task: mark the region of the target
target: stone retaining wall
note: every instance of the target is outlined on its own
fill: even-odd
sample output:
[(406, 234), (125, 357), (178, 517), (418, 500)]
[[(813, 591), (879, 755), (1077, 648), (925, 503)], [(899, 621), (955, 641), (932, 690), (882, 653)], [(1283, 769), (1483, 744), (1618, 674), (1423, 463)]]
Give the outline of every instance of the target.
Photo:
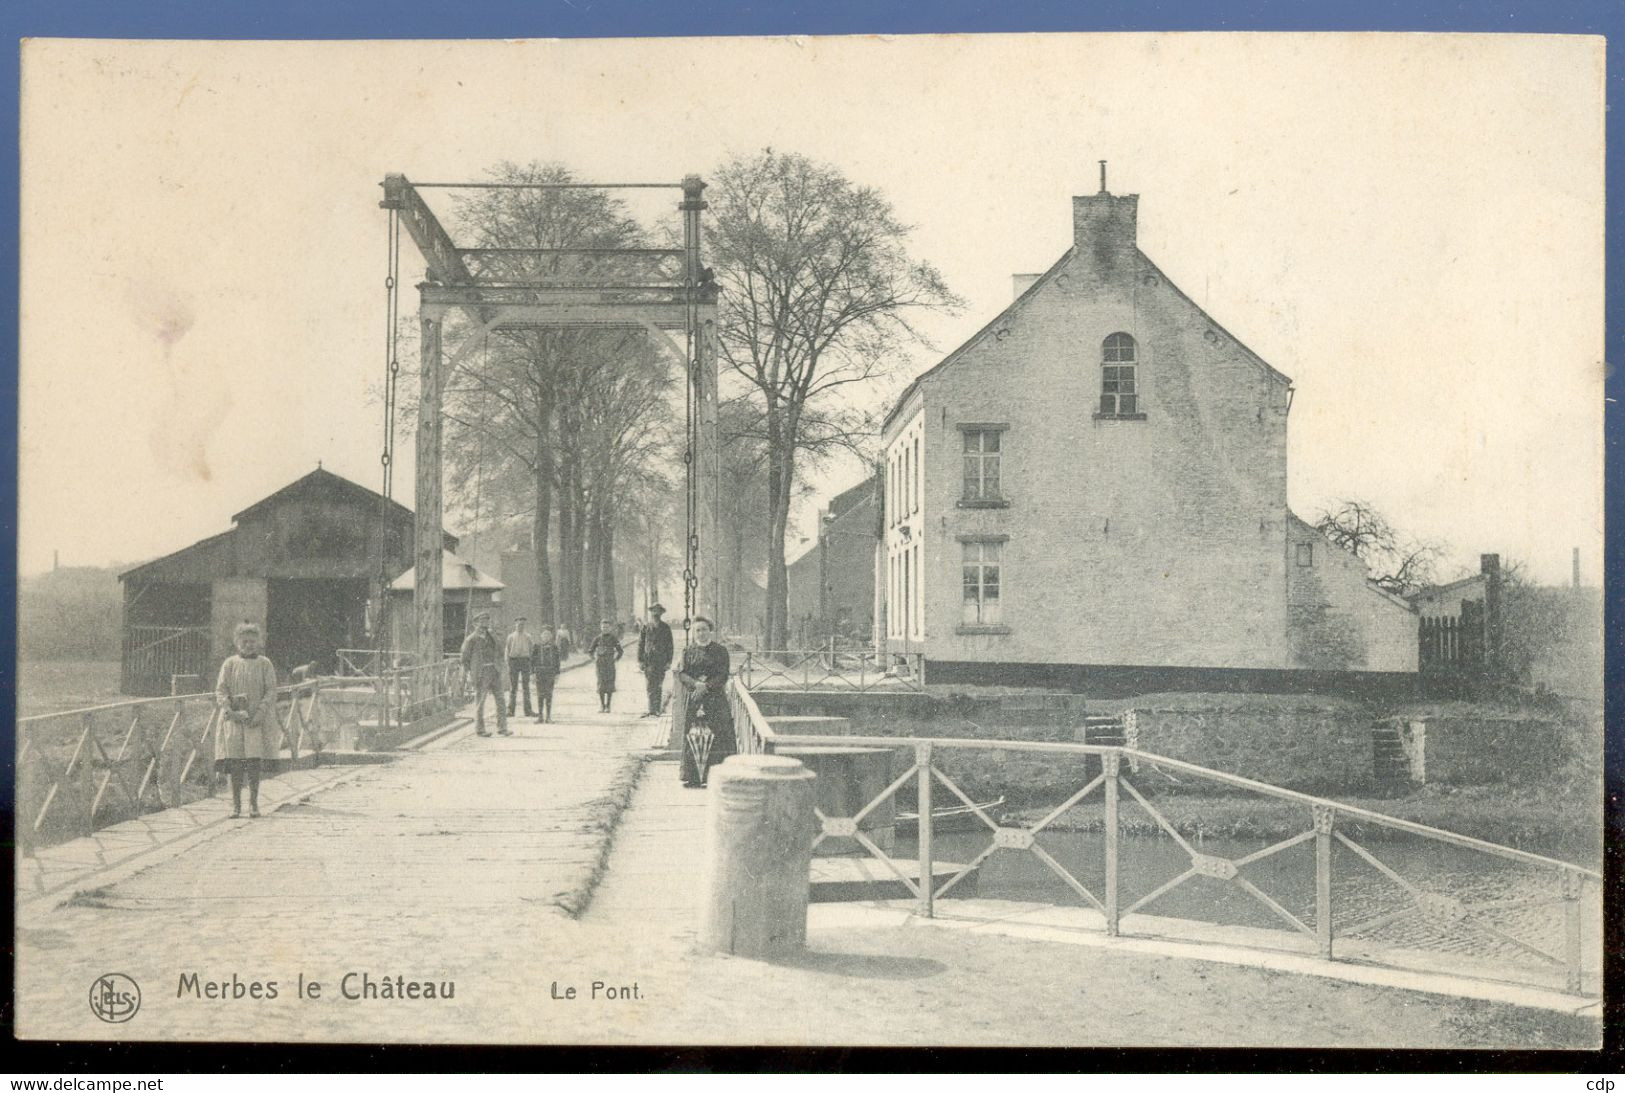
[[(1258, 706), (1235, 704), (1202, 708), (1134, 708), (1125, 713), (1125, 742), (1130, 747), (1287, 788), (1311, 792), (1342, 793), (1367, 789), (1373, 778), (1373, 721), (1368, 710), (1355, 704), (1328, 700), (1308, 700)], [(1186, 775), (1163, 776), (1140, 770), (1138, 777), (1152, 783), (1189, 783)]]
[(1401, 732), (1411, 756), (1413, 779), (1430, 784), (1475, 785), (1507, 781), (1530, 782), (1540, 780), (1554, 766), (1567, 760), (1572, 736), (1558, 720), (1484, 716), (1456, 716), (1403, 720)]
[[(1375, 790), (1373, 733), (1385, 723), (1368, 704), (1349, 699), (1306, 695), (1153, 695), (1111, 702), (1064, 694), (911, 694), (764, 690), (753, 695), (767, 716), (844, 716), (853, 735), (947, 737), (1059, 742), (1079, 742), (1085, 715), (1123, 714), (1126, 745), (1285, 788), (1332, 796), (1361, 795)], [(1486, 784), (1509, 778), (1527, 784), (1566, 757), (1570, 733), (1559, 720), (1537, 716), (1430, 712), (1422, 719), (1399, 717), (1402, 742), (1423, 749), (1413, 767), (1428, 784)], [(1059, 801), (1093, 775), (1086, 762), (1053, 754), (939, 749), (938, 765), (977, 800), (1006, 796), (1012, 805)], [(1203, 792), (1212, 784), (1185, 774), (1157, 772), (1143, 765), (1132, 777), (1144, 787)], [(1419, 745), (1413, 744), (1413, 721), (1426, 725)], [(898, 756), (899, 772), (913, 759)]]

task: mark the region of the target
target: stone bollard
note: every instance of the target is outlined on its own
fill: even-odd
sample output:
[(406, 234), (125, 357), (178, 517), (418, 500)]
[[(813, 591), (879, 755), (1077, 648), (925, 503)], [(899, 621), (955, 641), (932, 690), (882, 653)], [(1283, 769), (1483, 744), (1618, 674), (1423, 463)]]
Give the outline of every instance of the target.
[(816, 836), (814, 774), (796, 759), (764, 755), (733, 755), (711, 770), (707, 831), (708, 843), (700, 947), (759, 960), (794, 953), (805, 944), (812, 841)]

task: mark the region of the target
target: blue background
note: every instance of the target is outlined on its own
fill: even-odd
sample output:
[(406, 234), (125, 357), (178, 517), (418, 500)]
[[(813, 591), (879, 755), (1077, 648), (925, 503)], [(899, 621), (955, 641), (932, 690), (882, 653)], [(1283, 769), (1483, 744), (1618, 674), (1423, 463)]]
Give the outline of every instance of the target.
[[(492, 38), (1131, 30), (1427, 31), (1608, 34), (1608, 106), (1619, 107), (1625, 75), (1625, 2), (1393, 2), (1334, 3), (1281, 0), (1223, 4), (1114, 0), (1090, 3), (843, 0), (821, 3), (614, 3), (591, 0), (456, 0), (347, 3), (343, 0), (224, 0), (177, 2), (117, 0), (89, 3), (0, 0), (0, 25), (9, 40), (0, 51), (0, 90), (7, 130), (18, 132), (18, 39), (30, 36), (125, 38)], [(0, 204), (12, 211), (13, 230), (1, 233), (0, 290), (0, 425), (9, 435), (0, 448), (0, 520), (13, 543), (16, 535), (17, 309), (17, 142), (0, 140)], [(1625, 784), (1619, 734), (1622, 668), (1617, 654), (1621, 619), (1619, 587), (1607, 587), (1608, 668), (1607, 672), (1609, 876), (1619, 881), (1618, 796)], [(1607, 357), (1617, 361), (1625, 324), (1620, 221), (1625, 170), (1618, 133), (1609, 126), (1607, 158)], [(1625, 572), (1625, 536), (1617, 534), (1622, 495), (1620, 407), (1625, 381), (1612, 372), (1607, 382), (1607, 574)], [(0, 560), (0, 634), (15, 634), (15, 552)], [(0, 657), (0, 723), (14, 730), (14, 660)], [(837, 1057), (768, 1057), (778, 1069), (853, 1066), (859, 1057), (844, 1052)], [(1258, 1061), (1228, 1052), (1195, 1064), (1185, 1055), (1183, 1068), (1254, 1069)], [(390, 1050), (391, 1066), (369, 1051), (378, 1069), (413, 1068), (429, 1061), (410, 1048)], [(911, 1069), (976, 1068), (974, 1059), (934, 1053), (934, 1063), (915, 1055)], [(1443, 1061), (1399, 1052), (1385, 1054), (1385, 1065), (1431, 1070)], [(1466, 1069), (1519, 1070), (1519, 1059), (1504, 1053), (1467, 1063)], [(1003, 1055), (998, 1069), (1022, 1069), (1056, 1057), (1030, 1052), (1025, 1064)], [(1566, 488), (1571, 468), (1551, 467), (1554, 488)], [(134, 1062), (130, 1052), (110, 1052), (103, 1065)], [(1610, 971), (1618, 972), (1618, 933), (1612, 933)], [(10, 821), (13, 780), (7, 777), (5, 815)], [(1549, 1054), (1529, 1065), (1566, 1067)], [(108, 179), (108, 201), (118, 201), (117, 179)], [(648, 1056), (643, 1063), (672, 1065), (665, 1057)], [(750, 1067), (749, 1056), (734, 1055), (733, 1065)], [(1140, 1069), (1120, 1054), (1114, 1066)], [(1296, 1056), (1295, 1066), (1315, 1066), (1307, 1056)], [(51, 501), (72, 507), (76, 499), (62, 496)], [(496, 1069), (489, 1054), (475, 1065)], [(632, 1052), (626, 1063), (641, 1069)]]

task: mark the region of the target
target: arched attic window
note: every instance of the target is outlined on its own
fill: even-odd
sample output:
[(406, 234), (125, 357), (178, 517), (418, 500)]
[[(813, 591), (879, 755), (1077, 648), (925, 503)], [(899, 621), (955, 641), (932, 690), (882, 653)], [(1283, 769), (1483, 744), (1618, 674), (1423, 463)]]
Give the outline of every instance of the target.
[(1139, 413), (1136, 378), (1137, 357), (1135, 340), (1127, 333), (1118, 332), (1107, 336), (1102, 345), (1101, 388), (1099, 412), (1102, 416), (1127, 416)]

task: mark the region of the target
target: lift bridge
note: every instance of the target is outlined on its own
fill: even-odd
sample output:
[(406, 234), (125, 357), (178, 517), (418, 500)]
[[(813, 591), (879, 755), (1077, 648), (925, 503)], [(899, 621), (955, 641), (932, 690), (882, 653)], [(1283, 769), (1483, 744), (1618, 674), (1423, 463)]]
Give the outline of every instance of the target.
[[(383, 496), (391, 497), (396, 385), (400, 230), (403, 226), (426, 263), (427, 277), (419, 286), (420, 364), (416, 432), (414, 605), (416, 650), (422, 664), (440, 660), (443, 648), (441, 545), (443, 465), (442, 414), (446, 379), (494, 334), (510, 331), (573, 328), (640, 330), (683, 362), (686, 384), (684, 627), (697, 614), (715, 607), (718, 597), (718, 385), (716, 355), (717, 286), (701, 258), (704, 181), (690, 174), (677, 183), (606, 183), (414, 182), (398, 173), (385, 177), (383, 207), (389, 214), (388, 336)], [(586, 247), (459, 247), (422, 196), (427, 189), (601, 190), (666, 189), (680, 192), (681, 248)], [(456, 344), (447, 344), (448, 329), (457, 336)]]

